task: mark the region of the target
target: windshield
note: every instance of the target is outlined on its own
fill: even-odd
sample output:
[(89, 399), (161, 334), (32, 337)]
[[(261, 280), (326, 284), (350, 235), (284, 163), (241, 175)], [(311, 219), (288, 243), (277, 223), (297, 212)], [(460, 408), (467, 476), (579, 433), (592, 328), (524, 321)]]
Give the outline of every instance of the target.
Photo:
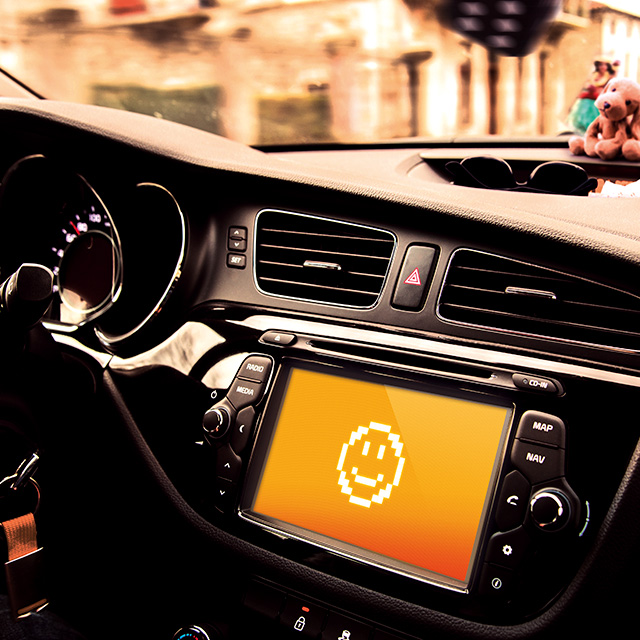
[[(621, 76), (640, 81), (640, 4), (632, 0), (596, 2), (589, 0), (495, 0), (458, 2), (441, 0), (105, 0), (0, 0), (0, 67), (45, 98), (107, 106), (139, 112), (187, 124), (252, 145), (277, 145), (323, 143), (358, 143), (412, 137), (428, 138), (496, 134), (514, 137), (550, 135), (571, 131), (582, 133), (598, 112), (593, 103), (610, 77)], [(547, 4), (552, 9), (525, 55), (509, 55), (482, 33), (482, 19), (500, 27), (502, 43), (522, 44), (530, 4), (540, 13)]]

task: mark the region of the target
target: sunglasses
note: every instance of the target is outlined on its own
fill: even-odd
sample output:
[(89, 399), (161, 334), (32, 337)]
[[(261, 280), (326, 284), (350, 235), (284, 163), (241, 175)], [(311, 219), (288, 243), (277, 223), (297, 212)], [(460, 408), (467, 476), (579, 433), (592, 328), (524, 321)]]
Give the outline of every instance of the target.
[(579, 166), (571, 163), (560, 161), (552, 161), (541, 164), (534, 169), (525, 182), (517, 182), (511, 167), (505, 160), (492, 156), (472, 156), (464, 159), (460, 162), (456, 161), (449, 162), (444, 166), (454, 179), (452, 184), (477, 188), (504, 190), (520, 192), (572, 195), (586, 195), (597, 187), (597, 180), (589, 177), (585, 170)]

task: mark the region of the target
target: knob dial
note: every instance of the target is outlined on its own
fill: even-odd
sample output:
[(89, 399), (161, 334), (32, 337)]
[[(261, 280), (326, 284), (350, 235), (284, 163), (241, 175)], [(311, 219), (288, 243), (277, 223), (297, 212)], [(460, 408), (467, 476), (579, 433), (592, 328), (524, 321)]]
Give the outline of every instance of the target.
[(205, 413), (203, 420), (203, 428), (209, 437), (213, 439), (219, 439), (224, 437), (228, 431), (231, 423), (231, 418), (227, 409), (223, 407), (214, 407)]
[(539, 528), (545, 531), (557, 531), (563, 528), (569, 521), (571, 517), (571, 506), (568, 497), (562, 492), (556, 489), (544, 489), (537, 492), (532, 498), (529, 506), (532, 519), (535, 525)]
[(183, 627), (176, 632), (173, 637), (173, 640), (216, 640), (222, 637), (221, 636), (216, 629), (208, 625), (192, 625), (185, 627)]

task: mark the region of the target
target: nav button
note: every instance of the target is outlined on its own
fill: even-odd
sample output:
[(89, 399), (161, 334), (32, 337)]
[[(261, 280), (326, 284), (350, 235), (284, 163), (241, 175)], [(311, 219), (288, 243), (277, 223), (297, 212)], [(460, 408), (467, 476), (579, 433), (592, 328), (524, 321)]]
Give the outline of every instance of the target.
[(516, 439), (512, 448), (511, 457), (513, 465), (522, 472), (525, 476), (532, 484), (536, 484), (564, 476), (565, 459), (564, 454), (564, 450), (530, 444)]

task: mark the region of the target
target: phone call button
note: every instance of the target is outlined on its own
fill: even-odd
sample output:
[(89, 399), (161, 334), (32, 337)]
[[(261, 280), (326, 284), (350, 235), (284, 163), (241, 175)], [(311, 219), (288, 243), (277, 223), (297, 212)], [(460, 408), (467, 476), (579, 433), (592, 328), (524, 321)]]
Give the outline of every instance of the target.
[(520, 472), (516, 470), (511, 472), (505, 477), (501, 491), (495, 516), (496, 522), (500, 531), (508, 531), (522, 524), (524, 520), (529, 499), (531, 488), (530, 484)]

